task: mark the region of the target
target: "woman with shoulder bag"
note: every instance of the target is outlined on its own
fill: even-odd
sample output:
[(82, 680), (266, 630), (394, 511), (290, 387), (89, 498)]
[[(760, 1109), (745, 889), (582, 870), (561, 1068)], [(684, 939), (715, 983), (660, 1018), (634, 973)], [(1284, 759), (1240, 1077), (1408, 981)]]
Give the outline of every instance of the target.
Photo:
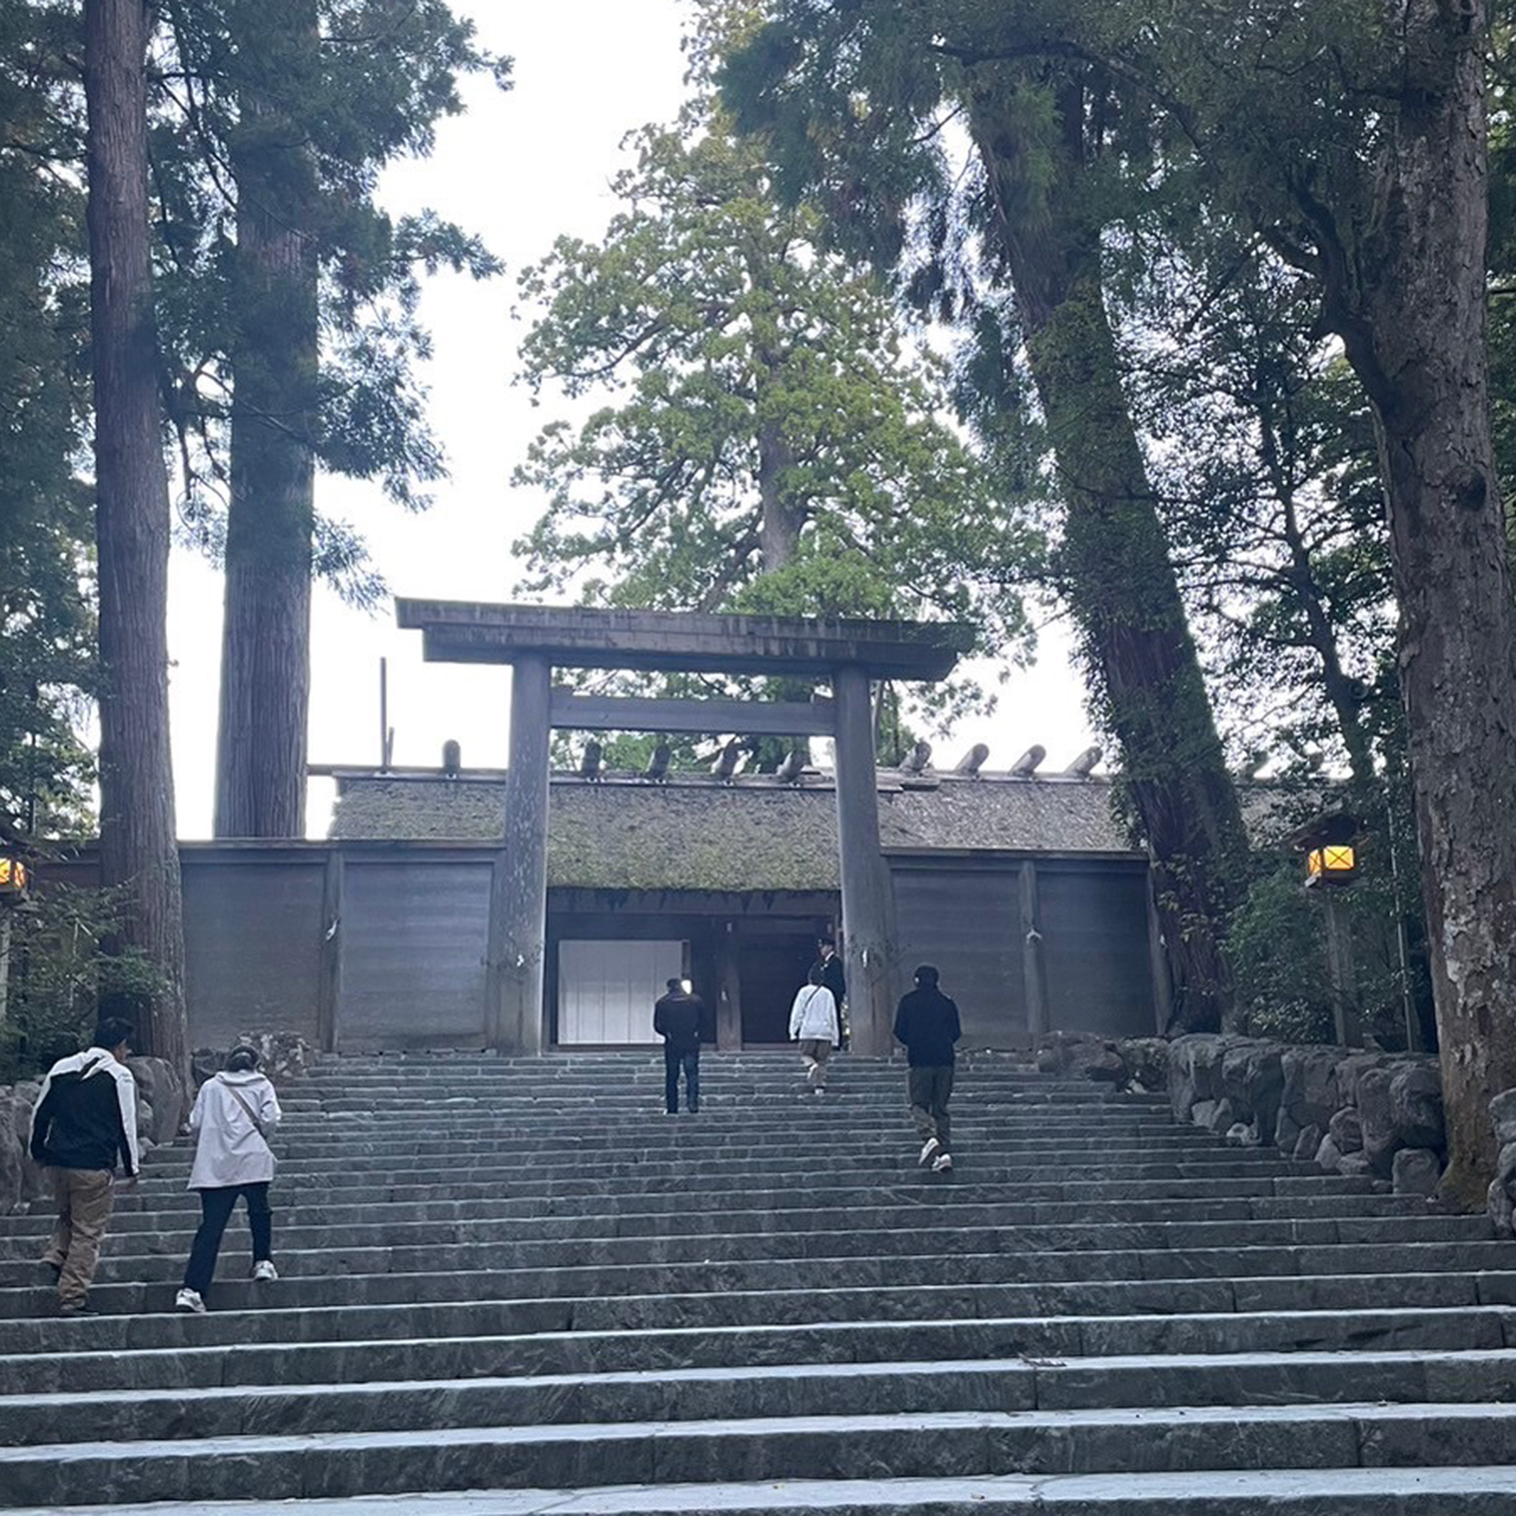
[(805, 1065), (807, 1083), (815, 1095), (822, 1095), (825, 1086), (828, 1058), (833, 1047), (839, 1040), (838, 1010), (834, 996), (824, 983), (822, 964), (812, 965), (807, 984), (798, 991), (793, 1004), (790, 1025), (790, 1039), (798, 1041)]
[(206, 1309), (204, 1297), (212, 1281), (224, 1231), (240, 1195), (245, 1199), (252, 1240), (253, 1280), (268, 1282), (279, 1278), (271, 1257), (272, 1216), (267, 1195), (276, 1167), (268, 1138), (282, 1116), (272, 1083), (258, 1071), (258, 1051), (241, 1045), (229, 1055), (225, 1068), (203, 1084), (188, 1122), (198, 1141), (188, 1187), (200, 1193), (202, 1215), (175, 1308), (200, 1313)]

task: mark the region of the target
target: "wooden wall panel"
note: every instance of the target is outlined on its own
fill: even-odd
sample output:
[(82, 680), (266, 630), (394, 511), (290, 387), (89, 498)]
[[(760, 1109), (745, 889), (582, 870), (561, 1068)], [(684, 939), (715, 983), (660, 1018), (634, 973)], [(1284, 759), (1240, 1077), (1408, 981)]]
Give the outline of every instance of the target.
[(490, 866), (487, 858), (469, 862), (381, 860), (348, 855), (343, 869), (340, 980), (336, 1020), (337, 1046), (344, 1051), (422, 1047), (482, 1047), (485, 1042), (485, 964), (489, 903)]

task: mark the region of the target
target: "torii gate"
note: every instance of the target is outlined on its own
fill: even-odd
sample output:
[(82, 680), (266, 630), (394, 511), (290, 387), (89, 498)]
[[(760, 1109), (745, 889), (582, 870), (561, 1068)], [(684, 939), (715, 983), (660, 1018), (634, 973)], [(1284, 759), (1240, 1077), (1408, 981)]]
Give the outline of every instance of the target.
[[(402, 599), (396, 601), (399, 627), (421, 630), (427, 661), (510, 664), (512, 672), (503, 854), (493, 869), (486, 978), (490, 1044), (504, 1054), (538, 1054), (545, 1042), (546, 857), (551, 732), (556, 729), (715, 733), (724, 731), (796, 737), (822, 735), (834, 738), (845, 966), (854, 1045), (861, 1053), (887, 1052), (898, 983), (892, 884), (880, 846), (870, 680), (937, 681), (949, 674), (972, 641), (970, 629), (956, 624), (542, 607)], [(584, 696), (551, 687), (553, 668), (798, 676), (830, 684), (833, 698), (791, 703), (730, 700), (658, 700)]]

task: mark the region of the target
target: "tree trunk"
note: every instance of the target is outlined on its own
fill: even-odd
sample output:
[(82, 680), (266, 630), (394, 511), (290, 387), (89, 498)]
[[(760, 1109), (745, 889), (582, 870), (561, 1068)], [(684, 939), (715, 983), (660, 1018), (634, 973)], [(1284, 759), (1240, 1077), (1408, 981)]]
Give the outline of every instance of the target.
[(792, 558), (799, 542), (800, 520), (783, 493), (783, 476), (794, 464), (793, 453), (776, 421), (762, 421), (760, 425), (758, 439), (758, 479), (761, 508), (760, 533), (760, 553), (763, 573), (770, 574), (782, 569)]
[(1405, 9), (1406, 83), (1391, 143), (1377, 171), (1377, 214), (1365, 235), (1351, 248), (1327, 246), (1327, 318), (1343, 335), (1347, 353), (1374, 406), (1388, 501), (1400, 623), (1399, 658), (1423, 875), (1450, 1156), (1442, 1193), (1470, 1209), (1480, 1205), (1497, 1158), (1487, 1101), (1516, 1078), (1516, 677), (1512, 596), (1503, 513), (1490, 429), (1485, 346), (1485, 257), (1488, 185), (1483, 51), (1486, 21), (1479, 0), (1455, 8), (1432, 0), (1410, 0)]
[[(313, 434), (318, 370), (318, 267), (311, 236), (312, 170), (304, 145), (281, 118), (246, 98), (234, 163), (238, 192), (235, 294), (238, 329), (233, 355), (231, 469), (214, 830), (217, 837), (302, 837), (305, 819), (314, 480)], [(289, 23), (316, 35), (309, 5), (300, 0)]]
[(104, 885), (124, 887), (127, 897), (121, 928), (105, 946), (108, 953), (140, 949), (162, 977), (153, 990), (106, 995), (101, 1008), (129, 1014), (137, 1025), (137, 1046), (185, 1069), (188, 1059), (183, 992), (183, 932), (168, 706), (166, 612), (170, 511), (160, 406), (150, 253), (145, 68), (149, 16), (141, 0), (85, 0), (85, 80), (88, 119), (87, 156), (99, 587), (101, 872)]
[(1215, 1030), (1230, 1013), (1232, 983), (1223, 945), (1227, 918), (1245, 883), (1246, 841), (1235, 789), (1225, 761), (1143, 458), (1121, 383), (1117, 352), (1102, 298), (1099, 229), (1078, 219), (1090, 192), (1078, 182), (1084, 162), (1082, 89), (1073, 83), (1060, 94), (1060, 183), (1039, 202), (1035, 217), (1015, 214), (1022, 174), (1015, 125), (988, 91), (973, 101), (972, 128), (996, 201), (996, 231), (1013, 283), (1030, 362), (1059, 468), (1067, 511), (1061, 557), (1068, 591), (1121, 753), (1123, 780), (1154, 863), (1156, 904), (1175, 987), (1174, 1025), (1185, 1030)]

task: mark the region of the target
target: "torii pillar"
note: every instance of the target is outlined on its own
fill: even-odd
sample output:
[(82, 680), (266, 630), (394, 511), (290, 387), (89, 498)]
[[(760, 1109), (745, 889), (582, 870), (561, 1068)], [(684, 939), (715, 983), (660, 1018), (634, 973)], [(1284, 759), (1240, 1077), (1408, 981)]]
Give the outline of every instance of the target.
[[(892, 880), (881, 850), (870, 687), (872, 679), (935, 680), (945, 677), (972, 643), (971, 629), (957, 625), (502, 605), (402, 600), (396, 606), (400, 626), (423, 631), (427, 660), (512, 665), (511, 732), (502, 847), (493, 868), (488, 936), (486, 1026), (490, 1044), (503, 1054), (536, 1054), (546, 1046), (545, 967), (550, 740), (552, 729), (706, 733), (738, 731), (792, 737), (829, 735), (834, 739), (846, 979), (854, 1047), (867, 1054), (888, 1052), (898, 983)], [(583, 696), (551, 688), (553, 668), (794, 676), (831, 682), (833, 699), (786, 703), (725, 700), (660, 700)]]
[(897, 982), (893, 884), (880, 842), (874, 731), (870, 681), (866, 673), (855, 667), (837, 668), (832, 679), (835, 705), (835, 783), (839, 834), (844, 968), (852, 1047), (864, 1054), (885, 1054), (891, 1049), (894, 1006), (904, 987)]

